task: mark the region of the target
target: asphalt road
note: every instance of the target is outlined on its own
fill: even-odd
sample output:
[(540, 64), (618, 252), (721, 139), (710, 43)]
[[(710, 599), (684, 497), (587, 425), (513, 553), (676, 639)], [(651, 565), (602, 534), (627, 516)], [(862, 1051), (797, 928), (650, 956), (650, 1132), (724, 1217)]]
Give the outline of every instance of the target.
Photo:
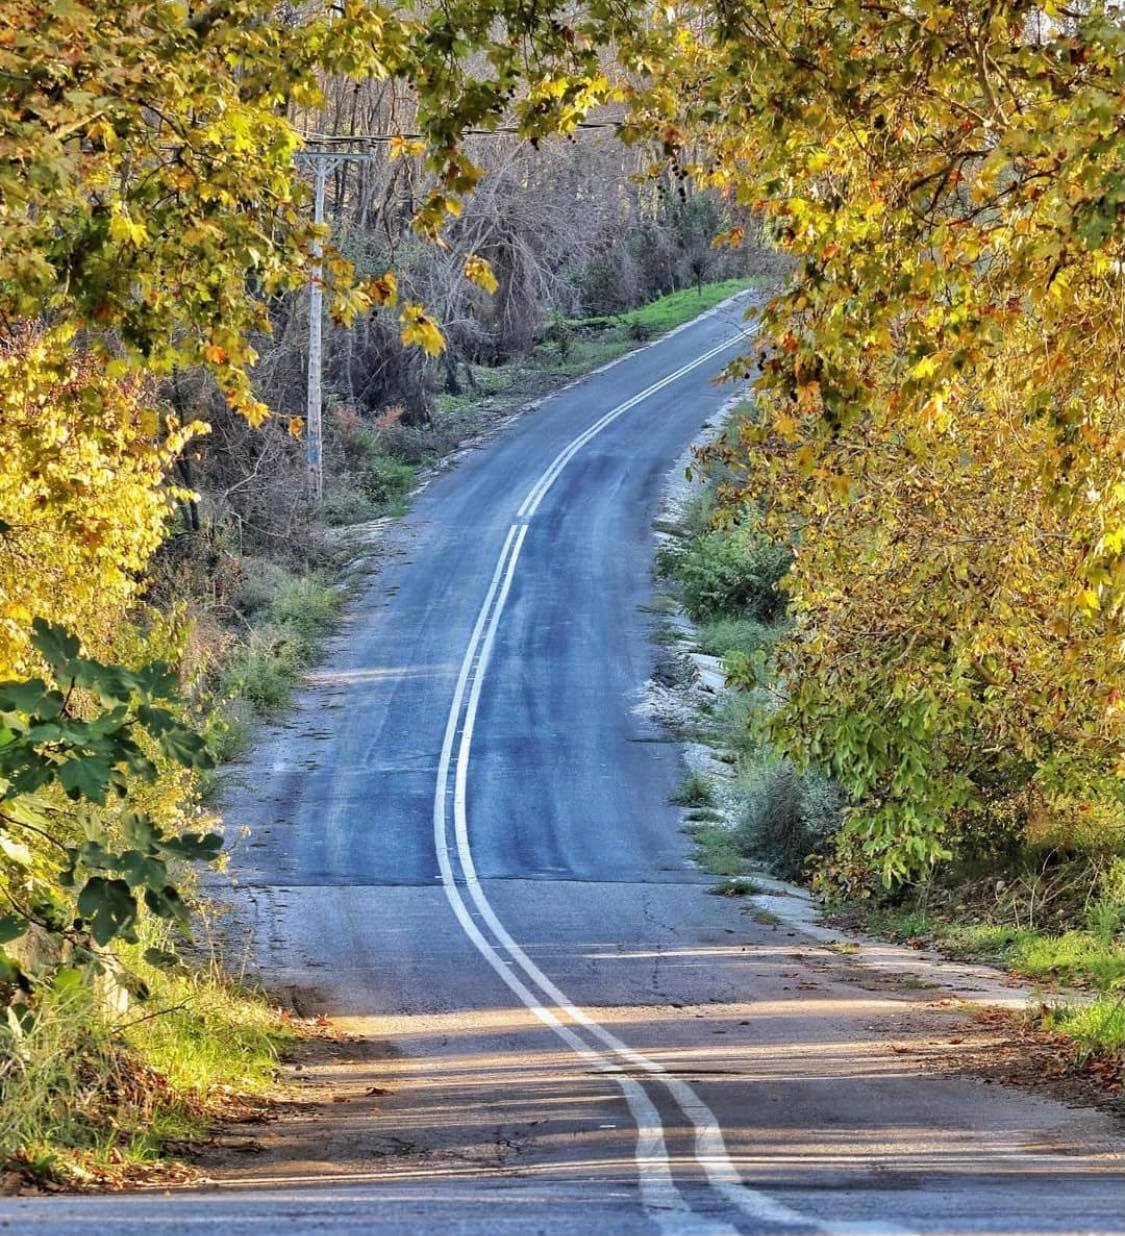
[(730, 393), (710, 381), (741, 343), (739, 312), (726, 308), (555, 396), (430, 485), (389, 541), (390, 552), (289, 722), (265, 734), (231, 793), (227, 817), (254, 830), (235, 855), (239, 890), (230, 938), (246, 941), (246, 962), (308, 1009), (323, 1009), (357, 1037), (313, 1079), (334, 1086), (340, 1102), (257, 1135), (260, 1154), (215, 1157), (216, 1188), (161, 1196), (0, 1201), (0, 1226), (27, 1232), (339, 1232), (451, 1233), (1028, 1232), (1125, 1232), (1122, 1140), (1108, 1118), (934, 1068), (900, 1051), (952, 1031), (913, 994), (881, 990), (831, 954), (706, 893), (669, 799), (682, 773), (679, 755), (637, 706), (652, 667), (652, 523), (669, 466)]

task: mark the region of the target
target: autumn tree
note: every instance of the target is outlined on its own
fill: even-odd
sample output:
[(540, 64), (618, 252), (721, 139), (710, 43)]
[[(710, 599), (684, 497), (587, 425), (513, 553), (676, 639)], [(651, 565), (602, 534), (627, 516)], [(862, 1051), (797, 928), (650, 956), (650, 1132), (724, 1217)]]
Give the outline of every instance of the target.
[(785, 751), (833, 771), (853, 801), (833, 876), (847, 885), (874, 867), (890, 880), (916, 876), (966, 841), (1002, 844), (1006, 834), (1121, 841), (1122, 699), (1125, 395), (1125, 29), (1119, 7), (1098, 3), (1073, 10), (1018, 2), (871, 6), (851, 0), (699, 5), (696, 20), (654, 27), (635, 54), (649, 70), (633, 92), (635, 134), (662, 140), (669, 163), (763, 211), (777, 244), (795, 258), (794, 275), (761, 316), (757, 419), (732, 454), (744, 477), (731, 502), (754, 501), (777, 536), (793, 541), (795, 563), (785, 583), (798, 624), (779, 652), (780, 685), (771, 730)]

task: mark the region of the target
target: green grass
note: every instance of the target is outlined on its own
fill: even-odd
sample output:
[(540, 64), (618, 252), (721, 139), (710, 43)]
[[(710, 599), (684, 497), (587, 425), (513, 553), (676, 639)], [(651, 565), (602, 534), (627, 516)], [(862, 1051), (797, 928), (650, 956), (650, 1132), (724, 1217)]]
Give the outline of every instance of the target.
[(22, 1022), (10, 1020), (0, 1034), (0, 1158), (40, 1176), (80, 1183), (160, 1160), (167, 1152), (166, 1142), (204, 1135), (216, 1112), (235, 1096), (261, 1093), (273, 1083), (279, 1051), (296, 1038), (295, 1032), (263, 998), (236, 985), (215, 965), (170, 973), (149, 967), (140, 957), (144, 945), (166, 944), (166, 928), (149, 920), (143, 924), (144, 944), (123, 949), (122, 961), (133, 980), (149, 987), (148, 998), (114, 1011), (93, 980), (64, 969), (51, 984), (38, 987)]
[(1125, 1047), (1125, 993), (1117, 992), (1083, 1005), (1062, 1005), (1044, 1011), (1042, 1021), (1045, 1028), (1064, 1034), (1075, 1041), (1081, 1054), (1085, 1055), (1123, 1051)]
[(472, 366), (476, 390), (469, 386), (458, 395), (438, 394), (434, 403), (441, 418), (470, 412), (484, 401), (523, 403), (541, 397), (562, 382), (582, 375), (622, 355), (649, 338), (653, 338), (687, 322), (741, 290), (754, 285), (754, 279), (734, 279), (704, 285), (700, 291), (693, 288), (672, 293), (639, 308), (615, 315), (562, 321), (565, 347), (549, 337), (539, 344), (530, 355), (496, 367)]
[(739, 896), (748, 896), (761, 891), (758, 885), (751, 879), (744, 877), (730, 877), (711, 887), (708, 891), (713, 895), (732, 897)]
[(697, 808), (709, 808), (715, 806), (715, 798), (713, 788), (706, 778), (693, 771), (686, 775), (675, 793), (670, 800), (674, 804), (686, 807)]
[(747, 862), (737, 845), (731, 829), (717, 825), (705, 824), (692, 826), (687, 830), (696, 846), (692, 857), (703, 870), (716, 876), (739, 877), (745, 873)]
[(728, 615), (723, 615), (701, 624), (697, 640), (701, 651), (712, 656), (725, 657), (734, 652), (750, 655), (759, 650), (769, 651), (783, 630), (780, 624), (764, 623), (753, 618)]
[(746, 911), (753, 921), (763, 925), (774, 926), (780, 926), (783, 920), (774, 912), (760, 906), (752, 905)]
[(147, 1003), (170, 1011), (143, 1020), (150, 1009), (139, 1005), (136, 1017), (126, 1023), (124, 1038), (145, 1063), (161, 1072), (176, 1092), (207, 1095), (224, 1086), (249, 1095), (262, 1093), (273, 1084), (279, 1050), (296, 1037), (264, 999), (233, 981), (214, 962), (199, 970), (183, 970), (173, 974), (158, 974), (134, 959), (131, 966), (145, 977), (155, 993)]
[[(344, 599), (320, 572), (298, 577), (279, 567), (257, 584), (260, 594), (255, 614), (256, 623), (229, 657), (221, 678), (220, 693), (232, 701), (246, 701), (260, 716), (274, 716), (288, 704), (293, 690), (308, 667), (317, 660), (323, 640), (334, 629)], [(232, 736), (234, 750), (245, 743), (244, 718), (235, 725), (240, 732)], [(220, 750), (224, 739), (219, 735)]]
[(941, 951), (960, 959), (985, 961), (1005, 967), (1013, 973), (1032, 980), (1093, 987), (1104, 991), (1125, 976), (1125, 948), (1119, 939), (1086, 930), (1074, 930), (1056, 935), (1009, 924), (991, 923), (961, 924), (928, 918), (915, 911), (902, 913), (881, 912), (870, 916), (868, 929), (900, 939), (919, 938), (932, 941)]
[(639, 326), (654, 335), (666, 332), (690, 320), (740, 291), (754, 285), (755, 280), (748, 278), (728, 280), (705, 284), (699, 290), (693, 287), (665, 295), (644, 306), (617, 314), (573, 320), (568, 323), (576, 329), (617, 325), (626, 328)]

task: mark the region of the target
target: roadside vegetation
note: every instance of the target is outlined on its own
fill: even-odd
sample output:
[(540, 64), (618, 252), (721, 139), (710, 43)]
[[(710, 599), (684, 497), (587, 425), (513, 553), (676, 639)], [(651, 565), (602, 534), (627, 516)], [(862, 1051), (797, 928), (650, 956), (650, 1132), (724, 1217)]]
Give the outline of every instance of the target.
[(125, 949), (121, 955), (132, 979), (148, 985), (146, 1001), (127, 1009), (107, 998), (104, 988), (81, 981), (72, 970), (62, 970), (38, 989), (33, 1016), (10, 1018), (0, 1037), (0, 1086), (5, 1100), (0, 1109), (0, 1140), (4, 1172), (33, 1186), (56, 1183), (84, 1188), (161, 1179), (168, 1156), (210, 1133), (217, 1120), (244, 1117), (274, 1084), (279, 1056), (303, 1031), (257, 994), (240, 988), (217, 962), (190, 965), (173, 973), (148, 965), (135, 949)]
[[(824, 896), (833, 922), (920, 947), (932, 947), (951, 957), (993, 964), (1043, 987), (1045, 1006), (1035, 1015), (1042, 1027), (1073, 1041), (1078, 1064), (1092, 1055), (1116, 1060), (1125, 1072), (1125, 838), (1111, 826), (1099, 832), (1086, 825), (1065, 845), (1041, 842), (1033, 832), (1002, 847), (966, 845), (962, 853), (914, 880), (890, 882), (873, 876), (855, 886), (839, 883), (835, 858), (852, 803), (831, 770), (831, 762), (798, 764), (780, 748), (770, 722), (783, 699), (775, 656), (779, 643), (800, 633), (785, 587), (796, 546), (773, 540), (756, 505), (748, 502), (732, 510), (726, 503), (735, 466), (723, 445), (704, 450), (697, 466), (699, 486), (658, 558), (658, 574), (692, 622), (696, 650), (722, 659), (728, 686), (713, 705), (706, 705), (694, 731), (729, 769), (729, 776), (710, 778), (697, 770), (688, 774), (672, 801), (686, 808), (684, 819), (703, 869), (726, 879), (714, 890), (730, 896), (754, 891), (753, 874), (761, 870), (791, 881), (810, 883)], [(724, 440), (737, 440), (753, 413), (746, 407), (733, 413)], [(1050, 994), (1060, 988), (1077, 988), (1084, 994), (1076, 1001)]]
[[(208, 758), (189, 771), (158, 771), (151, 796), (163, 827), (180, 830), (214, 824), (211, 805), (221, 797), (223, 765), (245, 754), (256, 722), (278, 719), (336, 625), (348, 592), (339, 572), (358, 548), (346, 535), (349, 526), (403, 513), (421, 471), (499, 415), (507, 415), (532, 397), (686, 320), (749, 285), (741, 279), (689, 289), (597, 323), (575, 324), (591, 342), (560, 350), (553, 338), (537, 344), (528, 358), (492, 369), (494, 396), (446, 397), (445, 407), (427, 425), (405, 425), (399, 405), (369, 419), (341, 407), (330, 413), (326, 497), (322, 508), (286, 507), (287, 537), (262, 535), (269, 512), (221, 510), (209, 488), (175, 492), (177, 518), (139, 581), (123, 578), (114, 630), (104, 595), (84, 598), (76, 575), (66, 614), (93, 647), (127, 657), (158, 652), (176, 664), (183, 693), (175, 708), (202, 736)], [(180, 887), (196, 942), (176, 961), (173, 937), (139, 900), (106, 943), (112, 949), (89, 973), (61, 963), (63, 954), (50, 945), (48, 921), (21, 940), (11, 936), (33, 913), (0, 921), (9, 950), (10, 1014), (7, 1029), (0, 1027), (0, 1087), (8, 1117), (0, 1121), (0, 1164), (30, 1182), (80, 1184), (140, 1179), (272, 1085), (280, 1052), (299, 1035), (301, 1026), (260, 993), (242, 988), (216, 959), (192, 960), (214, 948), (209, 907), (196, 899), (191, 874), (184, 870)], [(33, 832), (26, 859), (37, 863)], [(107, 826), (115, 836), (122, 826), (116, 816)], [(101, 812), (94, 793), (88, 809)]]

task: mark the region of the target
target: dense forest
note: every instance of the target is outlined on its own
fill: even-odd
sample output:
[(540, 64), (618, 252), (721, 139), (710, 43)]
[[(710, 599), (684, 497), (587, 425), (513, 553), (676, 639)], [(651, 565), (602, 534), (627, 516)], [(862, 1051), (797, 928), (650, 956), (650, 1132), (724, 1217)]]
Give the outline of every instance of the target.
[[(743, 723), (767, 749), (799, 848), (789, 867), (825, 894), (893, 905), (951, 878), (1056, 872), (1072, 915), (1058, 929), (1096, 934), (1110, 958), (1103, 995), (1120, 1039), (1120, 936), (1125, 917), (1125, 631), (1125, 22), (1112, 4), (806, 2), (538, 4), (464, 0), (429, 6), (79, 0), (63, 5), (19, 0), (0, 15), (0, 951), (1, 1154), (26, 1159), (85, 1144), (98, 1102), (152, 1103), (118, 1080), (91, 1100), (89, 1075), (57, 1061), (95, 1054), (105, 1076), (124, 1077), (127, 1059), (170, 1073), (180, 1125), (193, 1128), (209, 1087), (262, 1083), (279, 1029), (266, 1006), (232, 986), (208, 951), (194, 864), (220, 861), (214, 767), (246, 744), (252, 717), (281, 709), (339, 610), (340, 529), (400, 511), (420, 469), (482, 427), (482, 409), (511, 409), (753, 280), (769, 294), (736, 374), (755, 373), (752, 400), (700, 465), (711, 481), (699, 524), (667, 566), (695, 618), (756, 623), (716, 642), (733, 686), (755, 701)], [(305, 461), (310, 277), (324, 284), (325, 493), (316, 501)], [(148, 998), (183, 1008), (122, 1038), (108, 1001)], [(227, 1035), (210, 1071), (170, 1068), (190, 1040)], [(315, 152), (329, 152), (323, 226), (311, 222)]]

